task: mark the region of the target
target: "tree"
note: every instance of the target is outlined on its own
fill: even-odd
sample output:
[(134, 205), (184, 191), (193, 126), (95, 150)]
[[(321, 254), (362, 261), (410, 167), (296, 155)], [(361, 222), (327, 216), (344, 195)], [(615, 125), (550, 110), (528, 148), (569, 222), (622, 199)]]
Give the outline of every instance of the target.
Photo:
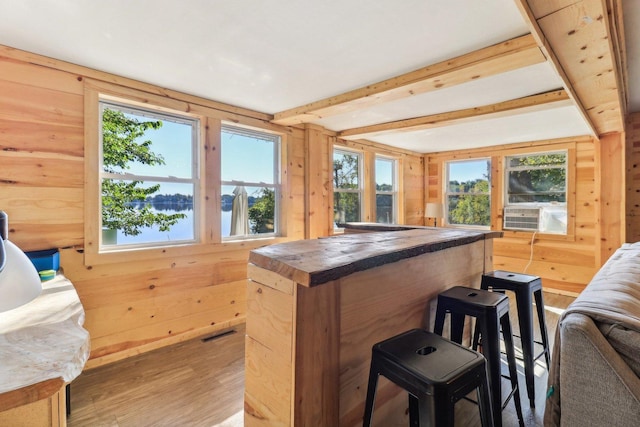
[(453, 224), (478, 225), (490, 225), (491, 215), (490, 208), (489, 185), (488, 179), (476, 179), (476, 180), (457, 183), (460, 193), (449, 198), (449, 222)]
[[(358, 156), (354, 154), (341, 154), (335, 153), (333, 163), (333, 183), (335, 189), (358, 189)], [(338, 222), (360, 221), (360, 204), (359, 193), (334, 191), (334, 220)]]
[(509, 158), (509, 166), (521, 168), (517, 170), (510, 170), (508, 177), (508, 194), (510, 203), (535, 202), (566, 202), (566, 171), (565, 167), (566, 159), (566, 154), (543, 154)]
[[(139, 235), (142, 228), (157, 225), (161, 231), (167, 231), (176, 223), (186, 215), (182, 214), (166, 214), (153, 212), (147, 200), (161, 188), (159, 184), (145, 187), (143, 181), (123, 181), (109, 178), (102, 181), (102, 227), (120, 230), (126, 235)], [(120, 111), (105, 108), (103, 112), (102, 125), (103, 147), (103, 168), (106, 173), (123, 174), (125, 170), (130, 169), (132, 164), (137, 163), (148, 165), (161, 165), (165, 163), (163, 157), (151, 151), (152, 140), (139, 141), (148, 129), (159, 129), (162, 125), (162, 121), (141, 121), (127, 116)]]
[(259, 197), (249, 209), (248, 213), (251, 224), (251, 231), (256, 234), (263, 233), (269, 233), (274, 231), (275, 205), (275, 191), (264, 186), (260, 191)]

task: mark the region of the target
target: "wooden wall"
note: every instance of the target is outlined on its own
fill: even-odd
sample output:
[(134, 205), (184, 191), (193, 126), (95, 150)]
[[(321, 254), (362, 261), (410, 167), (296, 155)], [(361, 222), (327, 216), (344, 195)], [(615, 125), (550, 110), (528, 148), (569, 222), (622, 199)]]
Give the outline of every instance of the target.
[[(175, 342), (224, 329), (246, 320), (246, 263), (249, 250), (266, 242), (198, 245), (180, 256), (156, 256), (88, 266), (84, 256), (84, 119), (84, 85), (87, 78), (216, 109), (226, 119), (243, 124), (273, 128), (269, 115), (207, 100), (17, 50), (0, 46), (0, 208), (10, 216), (10, 239), (26, 251), (57, 247), (61, 249), (61, 264), (66, 275), (74, 282), (86, 311), (86, 326), (92, 337), (91, 367)], [(567, 292), (579, 292), (620, 242), (639, 240), (640, 227), (633, 223), (640, 203), (637, 167), (640, 159), (640, 114), (629, 116), (627, 140), (627, 191), (615, 189), (624, 179), (624, 135), (614, 134), (595, 140), (590, 138), (532, 143), (429, 155), (425, 156), (365, 141), (342, 141), (332, 132), (318, 126), (281, 127), (287, 138), (286, 164), (283, 173), (286, 203), (286, 237), (272, 241), (322, 237), (332, 233), (332, 205), (331, 154), (334, 144), (360, 150), (368, 156), (378, 153), (399, 158), (401, 172), (399, 205), (403, 207), (399, 223), (423, 225), (424, 202), (442, 198), (441, 172), (444, 160), (489, 156), (494, 157), (494, 176), (501, 176), (499, 157), (521, 147), (553, 148), (568, 141), (575, 145), (575, 231), (570, 240), (539, 236), (534, 241), (533, 261), (526, 272), (543, 276), (545, 287)], [(521, 272), (529, 261), (531, 234), (510, 232), (495, 242), (494, 267)], [(500, 218), (496, 207), (493, 227), (500, 229)], [(624, 212), (624, 198), (629, 206)]]
[[(401, 209), (397, 223), (413, 225), (423, 225), (424, 193), (424, 175), (423, 156), (409, 151), (394, 148), (368, 141), (349, 141), (337, 138), (336, 133), (321, 127), (307, 124), (305, 128), (306, 134), (305, 156), (307, 160), (307, 168), (308, 172), (305, 185), (305, 199), (308, 215), (306, 238), (314, 238), (333, 234), (333, 182), (332, 171), (333, 147), (343, 147), (363, 153), (365, 163), (364, 180), (370, 178), (371, 171), (366, 166), (372, 164), (376, 154), (393, 157), (398, 161), (399, 174), (398, 203)], [(376, 221), (368, 213), (369, 204), (375, 200), (375, 190), (371, 188), (369, 194), (365, 195), (363, 203), (365, 212), (362, 221), (367, 222)]]
[(640, 241), (640, 112), (629, 114), (627, 118), (626, 129), (626, 206), (626, 216), (625, 220), (626, 228), (626, 242), (635, 242)]
[[(567, 237), (536, 234), (532, 247), (532, 233), (507, 231), (502, 239), (496, 239), (494, 243), (494, 268), (522, 272), (527, 268), (526, 273), (542, 276), (545, 288), (573, 294), (580, 292), (611, 253), (623, 242), (620, 217), (624, 214), (624, 203), (619, 203), (624, 191), (612, 188), (625, 175), (621, 170), (623, 139), (617, 134), (601, 140), (586, 137), (501, 146), (484, 149), (439, 153), (427, 156), (425, 179), (428, 201), (443, 201), (443, 173), (445, 161), (485, 157), (490, 157), (492, 161), (492, 230), (502, 230), (502, 199), (504, 170), (502, 164), (504, 156), (523, 151), (535, 152), (556, 150), (560, 147), (574, 147), (573, 164), (568, 165), (570, 178), (575, 184), (574, 193), (569, 195), (575, 205), (572, 229)], [(603, 212), (608, 216), (603, 221)]]
[[(25, 251), (61, 247), (61, 265), (65, 274), (76, 286), (86, 312), (86, 327), (91, 335), (91, 359), (86, 367), (93, 367), (176, 342), (225, 329), (245, 321), (246, 305), (246, 268), (249, 249), (273, 242), (325, 236), (332, 232), (332, 200), (330, 153), (336, 135), (322, 128), (278, 127), (287, 138), (283, 178), (286, 237), (267, 241), (194, 245), (178, 255), (149, 255), (93, 265), (89, 265), (83, 253), (85, 196), (84, 155), (84, 81), (103, 82), (217, 110), (222, 118), (236, 123), (272, 129), (271, 116), (165, 89), (6, 47), (0, 47), (0, 208), (8, 213), (10, 228), (9, 238)], [(407, 209), (403, 214), (409, 223), (421, 223), (423, 157), (370, 143), (366, 149), (384, 151), (404, 158), (404, 177), (411, 194), (407, 196)]]
[[(367, 156), (371, 157), (370, 163), (373, 163), (373, 155), (379, 154), (397, 158), (399, 166), (399, 189), (398, 205), (405, 208), (399, 213), (398, 223), (410, 225), (424, 225), (424, 159), (422, 155), (405, 150), (395, 149), (364, 140), (352, 141), (337, 139), (333, 142), (336, 147), (344, 147), (363, 152)], [(365, 214), (361, 221), (374, 223), (375, 219)], [(369, 197), (371, 201), (375, 200), (375, 191), (372, 187)], [(368, 172), (365, 171), (365, 179)]]

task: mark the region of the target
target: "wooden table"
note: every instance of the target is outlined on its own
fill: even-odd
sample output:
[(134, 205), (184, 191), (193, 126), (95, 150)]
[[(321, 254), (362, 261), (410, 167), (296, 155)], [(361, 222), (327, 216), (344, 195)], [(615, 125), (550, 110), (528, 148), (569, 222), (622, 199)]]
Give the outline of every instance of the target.
[[(248, 304), (245, 367), (245, 426), (287, 425), (304, 426), (361, 426), (372, 344), (414, 327), (432, 328), (435, 311), (434, 297), (441, 291), (455, 285), (479, 287), (482, 273), (492, 269), (492, 240), (501, 233), (451, 229), (421, 228), (402, 231), (373, 232), (278, 244), (252, 251), (249, 258)], [(378, 389), (375, 417), (384, 425), (386, 420), (402, 423), (406, 419), (407, 395), (382, 377)]]
[(71, 282), (61, 275), (57, 275), (53, 280), (44, 282), (42, 294), (34, 300), (18, 308), (0, 314), (0, 425), (23, 426), (66, 426), (65, 385), (80, 374), (88, 358), (90, 344), (88, 332), (82, 327), (84, 320), (84, 311), (77, 294)]

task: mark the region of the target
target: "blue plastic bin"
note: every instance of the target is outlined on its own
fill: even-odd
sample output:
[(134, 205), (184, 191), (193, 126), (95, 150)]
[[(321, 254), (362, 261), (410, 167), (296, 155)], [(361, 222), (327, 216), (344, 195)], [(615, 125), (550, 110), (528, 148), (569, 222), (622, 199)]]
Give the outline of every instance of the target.
[(37, 271), (49, 270), (53, 270), (57, 271), (59, 268), (59, 251), (56, 249), (49, 249), (45, 250), (26, 252), (26, 254), (31, 261), (35, 267)]

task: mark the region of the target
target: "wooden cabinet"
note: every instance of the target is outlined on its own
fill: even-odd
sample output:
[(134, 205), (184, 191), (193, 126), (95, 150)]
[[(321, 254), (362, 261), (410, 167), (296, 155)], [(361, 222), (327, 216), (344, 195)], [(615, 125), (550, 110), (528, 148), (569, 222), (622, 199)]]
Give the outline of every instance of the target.
[(13, 427), (29, 427), (42, 426), (61, 427), (66, 426), (66, 410), (65, 387), (64, 385), (51, 395), (47, 397), (1, 412), (0, 413), (0, 426)]

